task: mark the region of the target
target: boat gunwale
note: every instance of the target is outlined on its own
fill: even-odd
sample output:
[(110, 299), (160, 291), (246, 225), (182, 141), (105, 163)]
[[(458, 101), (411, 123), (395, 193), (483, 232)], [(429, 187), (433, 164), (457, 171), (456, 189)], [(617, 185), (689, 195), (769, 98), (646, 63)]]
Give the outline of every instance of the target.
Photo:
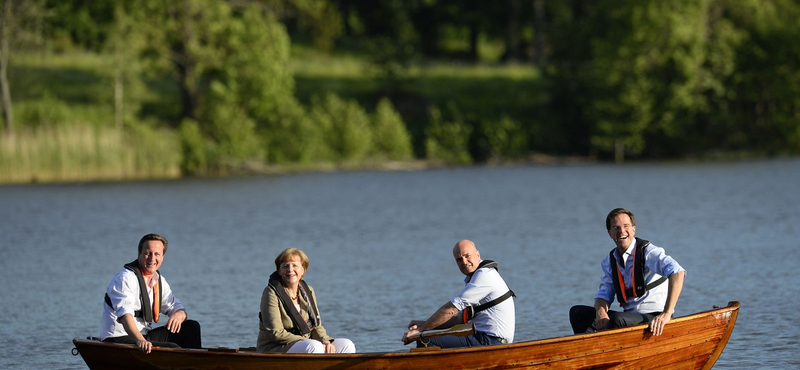
[[(191, 355), (253, 357), (291, 359), (306, 360), (310, 358), (321, 360), (326, 359), (372, 359), (402, 357), (404, 358), (448, 355), (477, 352), (489, 353), (511, 349), (519, 350), (528, 347), (532, 347), (556, 343), (566, 343), (574, 341), (583, 341), (593, 338), (618, 335), (623, 333), (647, 330), (648, 324), (614, 329), (600, 332), (545, 338), (499, 345), (459, 348), (448, 348), (426, 351), (416, 351), (404, 350), (381, 352), (367, 352), (351, 354), (294, 354), (270, 352), (263, 353), (223, 347), (219, 348), (190, 349), (184, 348), (155, 348), (154, 351), (164, 353), (174, 352)], [(696, 319), (707, 316), (728, 314), (730, 322), (720, 338), (716, 350), (710, 354), (708, 365), (713, 365), (721, 354), (724, 349), (731, 334), (740, 305), (739, 301), (730, 301), (727, 306), (712, 309), (674, 318), (667, 324), (667, 328), (673, 324)], [(73, 338), (76, 348), (80, 345), (116, 347), (129, 347), (133, 349), (136, 345), (128, 344), (105, 343), (89, 339)]]

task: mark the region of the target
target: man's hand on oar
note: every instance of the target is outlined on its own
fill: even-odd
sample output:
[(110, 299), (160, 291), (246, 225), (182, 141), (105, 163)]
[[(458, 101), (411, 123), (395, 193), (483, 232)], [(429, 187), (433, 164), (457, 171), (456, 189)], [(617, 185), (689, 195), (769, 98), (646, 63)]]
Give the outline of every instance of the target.
[(446, 329), (422, 331), (424, 332), (416, 331), (416, 325), (414, 325), (409, 327), (409, 332), (404, 335), (402, 339), (405, 345), (417, 340), (449, 335), (460, 336), (466, 336), (474, 334), (476, 330), (474, 324), (459, 324)]

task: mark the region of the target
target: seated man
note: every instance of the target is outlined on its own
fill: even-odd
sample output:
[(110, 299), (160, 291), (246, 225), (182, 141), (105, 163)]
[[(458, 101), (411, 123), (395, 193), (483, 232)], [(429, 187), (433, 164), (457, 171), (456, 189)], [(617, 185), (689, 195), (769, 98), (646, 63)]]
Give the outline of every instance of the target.
[[(606, 218), (607, 231), (616, 245), (602, 262), (601, 266), (604, 273), (599, 289), (595, 297), (594, 307), (584, 306), (573, 306), (570, 311), (570, 322), (575, 334), (598, 331), (606, 329), (649, 323), (651, 332), (655, 335), (661, 335), (665, 324), (670, 321), (683, 285), (685, 270), (671, 257), (666, 254), (663, 248), (658, 247), (643, 239), (635, 238), (635, 217), (629, 210), (618, 208), (611, 211)], [(615, 294), (624, 312), (608, 310)], [(663, 283), (668, 280), (668, 284)]]
[(515, 329), (515, 308), (513, 299), (509, 299), (514, 295), (497, 271), (497, 264), (492, 261), (482, 260), (474, 243), (468, 240), (461, 240), (453, 248), (454, 257), (461, 272), (466, 276), (465, 281), (466, 285), (463, 290), (440, 308), (427, 321), (412, 320), (408, 327), (409, 331), (404, 334), (402, 341), (406, 344), (412, 342), (408, 337), (427, 330), (447, 328), (457, 324), (474, 323), (477, 332), (471, 336), (444, 336), (427, 339), (425, 344), (418, 340), (416, 345), (419, 347), (426, 344), (443, 348), (463, 347), (512, 343)]
[[(173, 294), (168, 283), (158, 270), (162, 263), (168, 244), (166, 239), (156, 234), (148, 234), (141, 238), (138, 247), (138, 259), (125, 265), (123, 270), (113, 278), (107, 289), (102, 320), (102, 330), (100, 337), (104, 342), (136, 344), (143, 353), (150, 353), (153, 346), (171, 347), (201, 348), (201, 335), (199, 322), (192, 320), (186, 320), (187, 316), (184, 308), (181, 303)], [(164, 326), (153, 328), (153, 323), (159, 321), (161, 314), (168, 315), (168, 320)]]

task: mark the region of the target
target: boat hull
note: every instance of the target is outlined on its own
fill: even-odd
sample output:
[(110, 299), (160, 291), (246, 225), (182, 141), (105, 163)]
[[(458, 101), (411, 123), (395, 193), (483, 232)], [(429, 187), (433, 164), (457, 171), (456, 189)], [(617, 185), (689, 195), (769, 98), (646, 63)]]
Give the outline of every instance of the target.
[(152, 369), (243, 370), (256, 369), (263, 370), (291, 368), (296, 369), (567, 369), (710, 369), (722, 353), (733, 329), (738, 314), (739, 302), (730, 302), (728, 306), (673, 319), (666, 326), (661, 336), (652, 336), (645, 325), (611, 330), (597, 333), (570, 336), (500, 345), (455, 349), (349, 354), (292, 354), (262, 353), (233, 349), (184, 349), (156, 348), (149, 354), (143, 354), (135, 346), (76, 339), (72, 342), (91, 370), (122, 369)]

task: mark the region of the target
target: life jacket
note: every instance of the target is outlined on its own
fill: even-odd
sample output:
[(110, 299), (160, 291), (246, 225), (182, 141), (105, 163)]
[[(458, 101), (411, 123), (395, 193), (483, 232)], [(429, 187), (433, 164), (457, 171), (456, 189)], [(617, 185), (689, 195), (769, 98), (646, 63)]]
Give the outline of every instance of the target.
[[(140, 289), (140, 300), (142, 309), (134, 312), (134, 317), (138, 318), (142, 318), (148, 323), (154, 322), (153, 307), (151, 304), (146, 284), (137, 259), (134, 261), (124, 265), (125, 268), (134, 272), (138, 281)], [(162, 293), (163, 279), (159, 271), (157, 270), (159, 276), (158, 291), (159, 289), (158, 296), (163, 297)], [(105, 295), (105, 303), (113, 310), (115, 309), (112, 304), (111, 300), (107, 293)], [(163, 300), (160, 300), (159, 305), (159, 312), (163, 312)]]
[[(465, 324), (474, 317), (475, 314), (479, 312), (495, 306), (496, 305), (501, 303), (507, 299), (511, 297), (516, 297), (515, 293), (511, 289), (509, 291), (493, 300), (483, 304), (475, 306), (469, 305), (465, 307), (462, 311), (462, 315), (463, 323)], [(493, 268), (499, 271), (498, 267), (496, 262), (489, 260), (484, 260), (479, 264), (478, 269), (485, 267), (489, 268)]]
[[(632, 257), (634, 265), (632, 271), (632, 288), (625, 288), (622, 274), (619, 270), (614, 251), (618, 248), (612, 249), (609, 255), (610, 257), (611, 273), (618, 302), (621, 304), (627, 303), (630, 298), (635, 298), (643, 296), (646, 292), (665, 282), (667, 278), (663, 276), (649, 284), (645, 285), (644, 273), (645, 263), (645, 249), (650, 245), (649, 241), (635, 237), (636, 245)], [(629, 257), (629, 263), (631, 262)]]
[[(281, 283), (281, 279), (278, 273), (275, 272), (269, 276), (268, 286), (274, 290), (290, 317), (294, 325), (294, 329), (289, 331), (294, 334), (299, 335), (306, 335), (310, 333), (312, 328), (321, 324), (321, 317), (317, 311), (315, 299), (305, 280), (301, 280), (298, 289), (298, 295), (302, 295), (304, 299), (308, 302), (309, 310), (309, 317), (310, 325), (304, 319), (293, 303), (291, 299)], [(261, 312), (259, 312), (259, 320), (263, 321)]]

